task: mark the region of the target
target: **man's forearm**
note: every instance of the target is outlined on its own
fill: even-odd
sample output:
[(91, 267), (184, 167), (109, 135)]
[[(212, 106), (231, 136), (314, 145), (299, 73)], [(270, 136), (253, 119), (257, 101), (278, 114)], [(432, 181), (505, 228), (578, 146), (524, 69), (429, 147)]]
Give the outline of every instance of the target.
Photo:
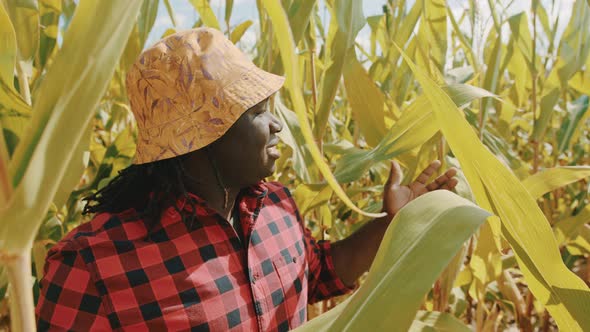
[(338, 275), (346, 285), (351, 286), (364, 272), (368, 270), (375, 256), (385, 232), (392, 218), (393, 217), (389, 216), (373, 220), (369, 222), (347, 238), (332, 244), (332, 254), (335, 270)]

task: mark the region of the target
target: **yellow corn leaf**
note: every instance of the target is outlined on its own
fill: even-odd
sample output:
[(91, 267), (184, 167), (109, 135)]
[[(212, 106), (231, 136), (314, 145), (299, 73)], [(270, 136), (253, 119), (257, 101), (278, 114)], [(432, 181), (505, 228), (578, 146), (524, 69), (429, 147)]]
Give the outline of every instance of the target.
[(294, 192), (293, 196), (297, 204), (297, 206), (301, 214), (304, 215), (310, 210), (323, 204), (325, 205), (330, 199), (332, 197), (333, 191), (330, 186), (323, 184), (300, 184)]
[[(419, 197), (405, 206), (395, 217), (386, 232), (365, 281), (355, 294), (342, 303), (299, 328), (295, 331), (361, 331), (369, 329), (380, 331), (408, 331), (424, 297), (437, 277), (467, 239), (471, 236), (490, 214), (472, 203), (448, 191), (434, 191)], [(421, 313), (416, 317), (428, 323), (430, 313)], [(420, 264), (426, 257), (429, 264)]]
[(447, 41), (447, 24), (446, 1), (442, 0), (426, 0), (424, 3), (423, 19), (419, 29), (423, 31), (428, 48), (428, 59), (433, 62), (438, 70), (442, 72), (446, 63)]
[(347, 97), (360, 130), (369, 145), (373, 147), (378, 145), (385, 135), (387, 131), (384, 122), (384, 108), (385, 98), (382, 93), (357, 59), (356, 53), (352, 50), (347, 53), (344, 69), (344, 83)]
[(575, 238), (578, 234), (578, 230), (584, 225), (590, 221), (590, 205), (586, 205), (577, 215), (566, 218), (559, 221), (554, 225), (554, 233), (557, 241), (560, 245), (564, 244), (567, 240)]
[(444, 312), (432, 312), (420, 310), (417, 314), (413, 322), (408, 331), (411, 332), (443, 332), (447, 331), (460, 332), (468, 332), (473, 331), (461, 321), (452, 315), (452, 314)]
[(208, 0), (190, 0), (190, 2), (197, 11), (199, 13), (201, 21), (203, 22), (205, 26), (212, 27), (216, 29), (220, 30), (220, 26), (216, 17), (212, 9), (211, 8)]
[(307, 114), (300, 83), (297, 70), (297, 60), (293, 38), (291, 31), (288, 25), (287, 17), (279, 1), (277, 0), (264, 0), (263, 3), (277, 32), (275, 35), (280, 51), (282, 61), (285, 68), (286, 78), (286, 87), (290, 90), (293, 106), (301, 127), (302, 135), (306, 143), (312, 157), (326, 181), (332, 188), (337, 196), (349, 207), (354, 211), (370, 217), (381, 217), (386, 214), (380, 213), (368, 213), (361, 210), (348, 198), (340, 185), (332, 173), (315, 142), (310, 125), (307, 118)]
[(230, 39), (234, 44), (238, 42), (242, 37), (247, 30), (253, 23), (251, 20), (246, 20), (233, 29), (230, 35)]
[(590, 176), (590, 166), (570, 166), (568, 167), (558, 167), (546, 169), (531, 176), (523, 180), (522, 183), (527, 189), (533, 198), (538, 198), (547, 193), (564, 186)]
[(17, 48), (15, 32), (9, 16), (2, 4), (0, 4), (0, 48), (3, 52), (0, 52), (0, 80), (1, 80), (12, 87), (12, 84), (14, 76), (14, 68), (16, 60), (16, 54)]
[(3, 0), (5, 4), (14, 27), (16, 34), (19, 55), (19, 59), (25, 61), (32, 60), (36, 53), (39, 43), (39, 12), (37, 0)]
[(590, 328), (590, 316), (586, 315), (590, 307), (590, 291), (587, 285), (565, 266), (561, 258), (558, 247), (548, 222), (534, 200), (520, 181), (492, 154), (483, 146), (470, 126), (448, 96), (419, 68), (415, 67), (411, 59), (402, 53), (431, 102), (438, 123), (453, 152), (459, 161), (476, 197), (478, 204), (487, 208), (491, 206), (502, 222), (502, 235), (507, 239), (515, 253), (517, 260), (530, 289), (537, 299), (544, 304), (561, 329), (569, 331), (579, 331)]

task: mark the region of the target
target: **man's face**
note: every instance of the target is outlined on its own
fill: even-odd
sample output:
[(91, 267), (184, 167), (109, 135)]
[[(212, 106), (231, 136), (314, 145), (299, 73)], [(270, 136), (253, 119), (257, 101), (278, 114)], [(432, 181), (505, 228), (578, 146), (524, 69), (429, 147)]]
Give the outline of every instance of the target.
[(222, 176), (225, 185), (241, 187), (251, 185), (272, 174), (275, 170), (275, 161), (280, 157), (276, 146), (279, 140), (276, 134), (282, 130), (282, 123), (271, 113), (269, 100), (267, 99), (244, 113), (225, 135), (211, 145), (211, 151)]

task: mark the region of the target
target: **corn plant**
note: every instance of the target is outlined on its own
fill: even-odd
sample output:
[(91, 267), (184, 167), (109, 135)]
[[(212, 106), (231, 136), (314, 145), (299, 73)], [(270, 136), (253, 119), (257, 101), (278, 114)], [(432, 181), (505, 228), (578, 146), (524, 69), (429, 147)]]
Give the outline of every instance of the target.
[[(365, 17), (361, 0), (251, 0), (259, 15), (239, 22), (233, 19), (234, 2), (187, 1), (198, 19), (190, 25), (216, 27), (251, 55), (258, 67), (287, 77), (273, 110), (284, 124), (275, 179), (291, 188), (305, 221), (317, 237), (338, 240), (349, 235), (380, 212), (380, 194), (388, 173), (389, 159), (396, 158), (405, 170), (404, 183), (409, 183), (433, 158), (460, 169), (457, 194), (433, 193), (413, 202), (394, 219), (372, 266), (355, 295), (322, 302), (309, 310), (311, 322), (301, 330), (354, 330), (369, 324), (383, 328), (418, 331), (432, 329), (492, 331), (510, 328), (575, 331), (590, 329), (590, 226), (589, 184), (590, 168), (590, 73), (590, 1), (574, 0), (568, 22), (554, 12), (559, 1), (549, 4), (533, 0), (527, 10), (514, 12), (514, 2), (493, 0), (458, 2), (440, 0), (380, 1), (381, 14)], [(124, 76), (149, 39), (162, 37), (178, 30), (174, 3), (167, 0), (95, 1), (89, 0), (2, 0), (0, 7), (0, 204), (1, 317), (11, 320), (13, 330), (34, 330), (33, 308), (46, 250), (73, 228), (91, 218), (82, 214), (82, 198), (105, 185), (118, 171), (128, 166), (134, 153), (136, 132), (125, 92)], [(152, 35), (158, 11), (170, 17), (171, 24), (161, 37)], [(257, 35), (254, 45), (239, 42), (248, 33)], [(361, 31), (368, 31), (368, 41), (361, 40)]]

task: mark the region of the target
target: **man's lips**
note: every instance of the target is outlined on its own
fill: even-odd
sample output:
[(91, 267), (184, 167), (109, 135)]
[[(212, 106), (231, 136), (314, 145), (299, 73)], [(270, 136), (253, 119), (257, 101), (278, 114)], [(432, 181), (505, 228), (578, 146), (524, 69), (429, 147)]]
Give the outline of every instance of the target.
[(268, 145), (267, 146), (267, 151), (270, 157), (277, 159), (280, 157), (280, 153), (277, 148), (278, 140), (274, 140)]

